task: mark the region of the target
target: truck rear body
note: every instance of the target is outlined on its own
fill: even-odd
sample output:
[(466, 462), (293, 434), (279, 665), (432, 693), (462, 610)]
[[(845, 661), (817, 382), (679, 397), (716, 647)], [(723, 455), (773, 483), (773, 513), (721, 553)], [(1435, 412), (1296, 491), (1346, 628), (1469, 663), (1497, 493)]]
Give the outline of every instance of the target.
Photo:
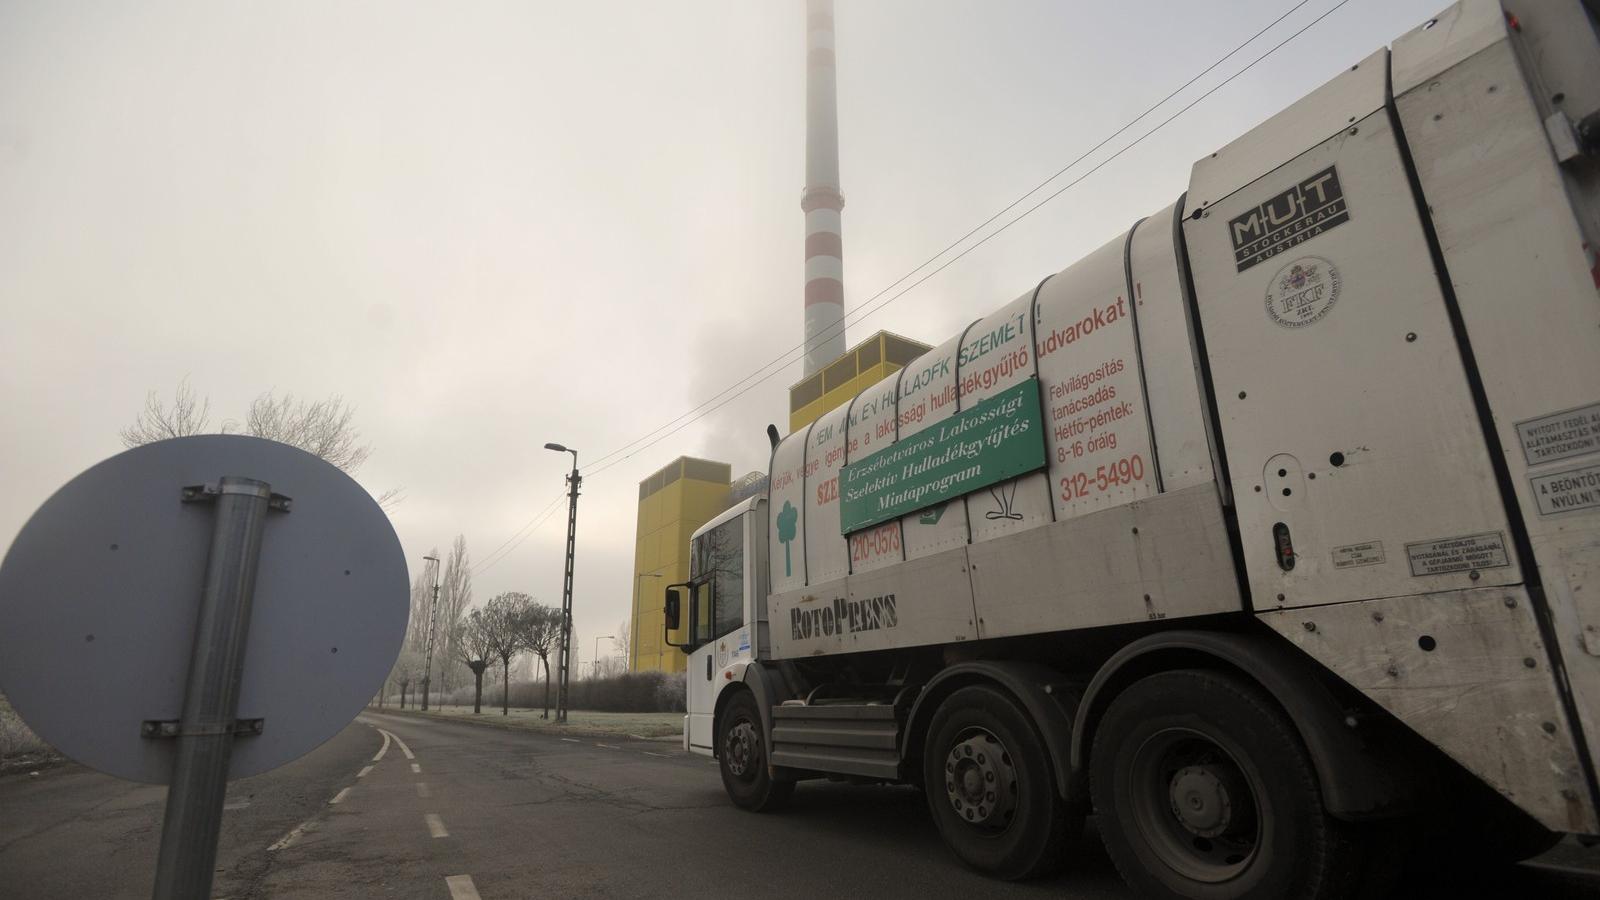
[[(1600, 741), (1600, 164), (1577, 122), (1600, 108), (1600, 63), (1591, 14), (1577, 4), (1540, 3), (1517, 18), (1488, 0), (1457, 4), (1194, 166), (1187, 194), (773, 448), (769, 496), (723, 518), (749, 524), (742, 652), (715, 649), (724, 635), (697, 629), (705, 671), (690, 663), (691, 718), (704, 717), (701, 747), (712, 749), (720, 693), (756, 680), (773, 771), (916, 780), (917, 702), (949, 667), (983, 661), (1029, 667), (1072, 729), (1091, 730), (1120, 682), (1106, 668), (1131, 644), (1178, 632), (1233, 634), (1299, 649), (1286, 658), (1341, 699), (1349, 720), (1387, 716), (1552, 831), (1600, 833), (1593, 754)], [(1063, 736), (1082, 765), (1092, 734)], [(1062, 760), (1057, 773), (1068, 796), (1080, 775)]]

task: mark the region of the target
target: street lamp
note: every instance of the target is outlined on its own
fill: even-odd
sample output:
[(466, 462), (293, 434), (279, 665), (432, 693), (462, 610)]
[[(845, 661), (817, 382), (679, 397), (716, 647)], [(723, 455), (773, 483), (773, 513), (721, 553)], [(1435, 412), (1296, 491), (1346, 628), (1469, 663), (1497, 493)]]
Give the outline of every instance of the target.
[(432, 561), (435, 575), (432, 599), (430, 604), (429, 615), (425, 644), (425, 669), (423, 681), (423, 696), (421, 709), (426, 712), (429, 707), (429, 695), (431, 675), (431, 661), (434, 647), (436, 614), (439, 591), (439, 573), (440, 559), (434, 556), (424, 556), (424, 560)]
[(579, 471), (577, 450), (552, 442), (544, 445), (546, 449), (558, 452), (571, 453), (573, 457), (572, 469), (566, 480), (569, 487), (569, 512), (563, 593), (563, 604), (556, 724), (565, 724), (567, 720), (567, 702), (570, 677), (573, 572), (574, 565), (576, 512), (581, 478)]
[(598, 679), (599, 675), (598, 668), (600, 658), (598, 654), (598, 645), (600, 640), (605, 639), (614, 639), (615, 635), (605, 635), (595, 637), (595, 648), (594, 657), (592, 662), (593, 670), (593, 678)]

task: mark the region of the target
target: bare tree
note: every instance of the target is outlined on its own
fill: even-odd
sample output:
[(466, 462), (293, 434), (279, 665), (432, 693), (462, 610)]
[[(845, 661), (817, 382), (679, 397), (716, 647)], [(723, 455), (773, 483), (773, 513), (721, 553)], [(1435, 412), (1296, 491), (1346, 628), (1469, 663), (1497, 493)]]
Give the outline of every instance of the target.
[(545, 675), (544, 706), (541, 718), (548, 718), (550, 701), (550, 680), (549, 657), (555, 650), (559, 639), (561, 615), (560, 611), (532, 601), (521, 622), (519, 632), (519, 641), (521, 648), (533, 654), (543, 666)]
[[(297, 400), (291, 393), (277, 399), (270, 390), (254, 398), (242, 423), (230, 419), (222, 423), (221, 433), (241, 433), (289, 444), (326, 460), (351, 475), (370, 457), (371, 445), (362, 442), (353, 422), (355, 411), (338, 393), (319, 401)], [(186, 377), (179, 385), (170, 408), (152, 391), (148, 393), (144, 410), (119, 434), (126, 448), (169, 438), (208, 432), (210, 416), (209, 397), (197, 397)], [(391, 488), (376, 497), (380, 505), (389, 510), (401, 500), (401, 490)]]
[[(425, 566), (412, 583), (410, 597), (410, 615), (405, 643), (407, 648), (423, 651), (425, 647), (432, 595), (431, 569)], [(430, 551), (430, 556), (437, 557), (438, 553), (436, 548)]]
[(593, 667), (596, 679), (610, 679), (626, 673), (626, 664), (623, 659), (613, 656), (596, 659)]
[(506, 592), (491, 598), (485, 606), (474, 614), (480, 614), (490, 641), (490, 655), (499, 658), (503, 674), (502, 715), (509, 715), (509, 671), (512, 658), (525, 649), (521, 640), (523, 623), (533, 605), (532, 597), (522, 592)]
[(256, 397), (248, 409), (243, 430), (247, 434), (288, 444), (307, 451), (347, 472), (355, 472), (371, 454), (371, 446), (361, 442), (359, 433), (353, 425), (354, 407), (347, 405), (341, 395), (334, 394), (323, 400), (307, 401), (288, 393), (277, 399), (270, 390)]
[(489, 663), (489, 658), (498, 649), (491, 631), (491, 627), (482, 610), (474, 610), (457, 623), (453, 632), (451, 644), (455, 657), (471, 670), (475, 678), (474, 714), (481, 714), (481, 706), (483, 674)]
[[(437, 613), (436, 636), (436, 654), (444, 661), (455, 657), (452, 646), (455, 628), (472, 599), (472, 585), (470, 561), (464, 536), (456, 535), (451, 551), (444, 563)], [(441, 665), (441, 692), (448, 690), (448, 678), (447, 669)]]
[(390, 673), (389, 681), (399, 687), (401, 708), (405, 708), (408, 688), (421, 679), (423, 660), (421, 653), (408, 647), (402, 649)]
[(206, 432), (209, 423), (210, 411), (209, 398), (197, 397), (186, 376), (178, 385), (172, 405), (168, 407), (153, 389), (147, 393), (144, 409), (136, 417), (134, 422), (120, 431), (119, 435), (125, 447), (130, 448), (161, 440)]
[(629, 619), (623, 619), (615, 630), (615, 636), (613, 640), (613, 647), (616, 654), (622, 659), (624, 672), (631, 661), (630, 651), (631, 647), (631, 623)]

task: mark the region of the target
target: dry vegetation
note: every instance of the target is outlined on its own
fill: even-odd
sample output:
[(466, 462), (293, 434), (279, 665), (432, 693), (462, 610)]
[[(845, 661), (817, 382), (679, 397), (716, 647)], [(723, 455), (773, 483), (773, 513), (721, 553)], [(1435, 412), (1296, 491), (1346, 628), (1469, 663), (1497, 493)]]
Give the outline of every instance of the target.
[(55, 752), (25, 725), (20, 717), (5, 699), (4, 695), (0, 695), (0, 769), (7, 768), (8, 762), (23, 762), (53, 757)]

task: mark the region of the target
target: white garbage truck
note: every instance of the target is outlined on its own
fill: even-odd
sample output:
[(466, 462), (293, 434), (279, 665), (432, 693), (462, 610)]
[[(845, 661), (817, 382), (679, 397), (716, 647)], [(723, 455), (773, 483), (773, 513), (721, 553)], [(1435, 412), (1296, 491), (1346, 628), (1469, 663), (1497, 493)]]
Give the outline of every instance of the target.
[(1459, 858), (1526, 858), (1565, 834), (1600, 834), (1595, 761), (1600, 735), (1600, 58), (1592, 2), (1467, 0), (1440, 13), (1194, 166), (1186, 194), (805, 428), (773, 441), (767, 492), (726, 510), (691, 536), (691, 581), (666, 589), (667, 634), (689, 655), (685, 747), (717, 758), (732, 802), (751, 811), (777, 808), (807, 778), (918, 785), (949, 848), (969, 865), (1003, 878), (1029, 877), (1061, 862), (1071, 834), (1092, 814), (1112, 860), (1140, 897), (1332, 897), (1360, 890), (1411, 835)]

